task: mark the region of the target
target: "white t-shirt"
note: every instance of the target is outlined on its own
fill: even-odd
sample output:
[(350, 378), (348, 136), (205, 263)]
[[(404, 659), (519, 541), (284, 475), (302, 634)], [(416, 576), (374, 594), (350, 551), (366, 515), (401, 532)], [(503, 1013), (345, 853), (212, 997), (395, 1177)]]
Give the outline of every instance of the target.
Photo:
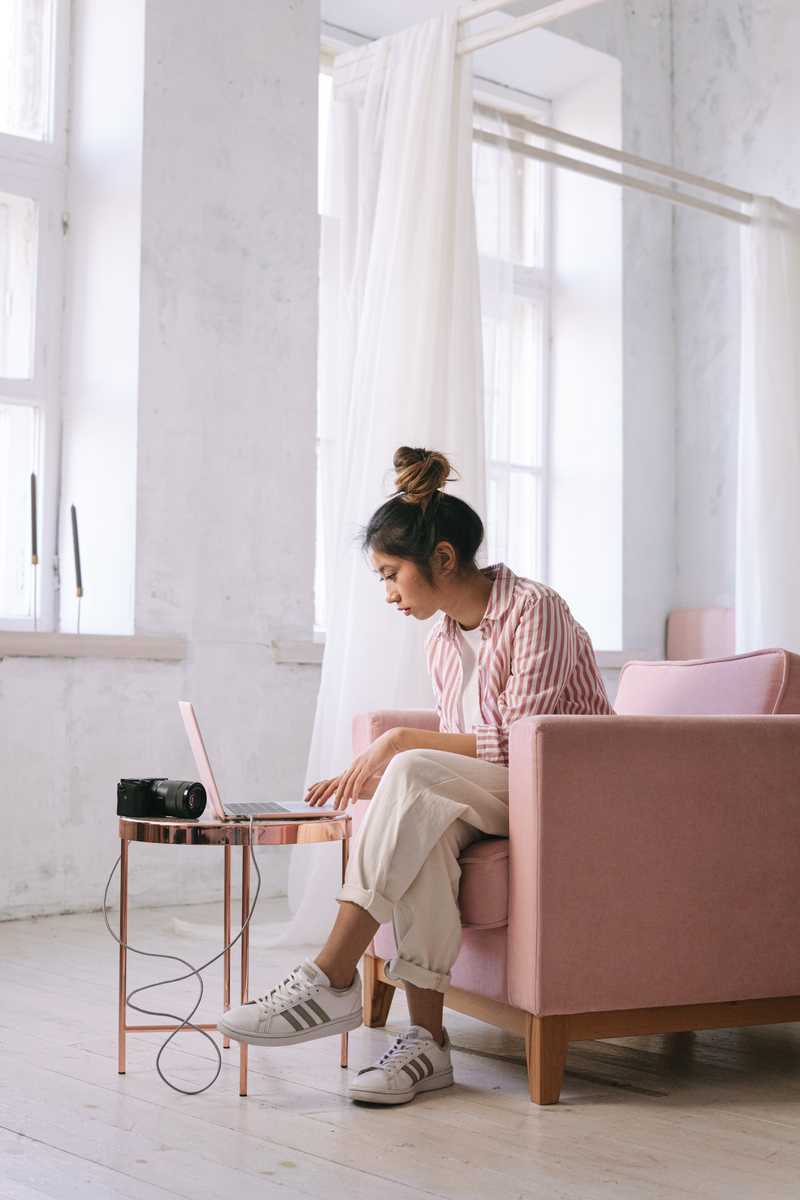
[(461, 697), (462, 719), (462, 731), (468, 733), (472, 731), (473, 726), (484, 723), (479, 708), (478, 675), (478, 657), (482, 639), (480, 626), (472, 630), (466, 630), (457, 624), (461, 652), (463, 677)]

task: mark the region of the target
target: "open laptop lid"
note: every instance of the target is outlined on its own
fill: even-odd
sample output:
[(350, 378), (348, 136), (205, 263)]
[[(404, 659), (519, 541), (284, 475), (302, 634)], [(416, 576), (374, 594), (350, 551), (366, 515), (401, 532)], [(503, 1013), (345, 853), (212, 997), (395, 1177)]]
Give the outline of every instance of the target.
[(187, 701), (178, 701), (178, 705), (190, 745), (200, 780), (205, 788), (213, 813), (218, 820), (225, 820), (225, 814), (194, 709), (192, 703)]

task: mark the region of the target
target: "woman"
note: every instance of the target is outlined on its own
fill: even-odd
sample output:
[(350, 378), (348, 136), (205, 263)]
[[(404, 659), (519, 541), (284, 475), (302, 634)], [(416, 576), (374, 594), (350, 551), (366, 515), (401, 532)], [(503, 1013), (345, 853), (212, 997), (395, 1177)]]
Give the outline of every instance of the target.
[(508, 742), (510, 725), (521, 717), (546, 713), (613, 714), (589, 637), (554, 588), (517, 576), (502, 562), (480, 570), (474, 559), (484, 535), (482, 520), (467, 503), (440, 490), (451, 472), (443, 454), (402, 447), (394, 455), (397, 492), (375, 512), (363, 533), (362, 548), (386, 586), (386, 601), (419, 621), (443, 614), (426, 639), (426, 657), (436, 698), (440, 732), (397, 727), (384, 733), (339, 776), (312, 785), (305, 796), (311, 806), (332, 799), (337, 809), (360, 797), (372, 795), (338, 895), (339, 912), (327, 941), (315, 960), (307, 959), (260, 998), (225, 1014), (218, 1028), (230, 1038), (261, 1045), (289, 1044), (355, 1029), (362, 1023), (361, 979), (356, 965), (382, 922), (393, 922), (397, 953), (386, 965), (386, 976), (404, 981), (412, 1023), (374, 1063), (357, 1072), (349, 1088), (352, 1099), (398, 1104), (453, 1082), (449, 1037), (442, 1025), (443, 998), (462, 937), (458, 906), (459, 854), (481, 836), (508, 836)]

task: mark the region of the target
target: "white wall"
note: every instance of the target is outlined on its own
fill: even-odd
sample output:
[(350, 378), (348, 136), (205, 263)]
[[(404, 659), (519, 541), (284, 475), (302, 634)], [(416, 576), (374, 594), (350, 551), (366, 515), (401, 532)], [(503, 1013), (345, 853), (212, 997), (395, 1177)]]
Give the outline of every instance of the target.
[[(680, 210), (675, 227), (676, 332), (678, 348), (677, 477), (678, 564), (676, 602), (684, 606), (734, 605), (739, 362), (739, 227), (703, 215)], [(751, 0), (735, 5), (723, 0), (674, 0), (674, 152), (676, 166), (800, 207), (800, 74), (796, 68), (800, 43), (800, 8), (795, 0)]]
[[(0, 770), (8, 815), (0, 855), (0, 917), (97, 906), (116, 851), (115, 784), (121, 774), (195, 775), (175, 704), (184, 695), (196, 701), (225, 796), (248, 799), (301, 794), (318, 681), (318, 667), (273, 664), (269, 643), (275, 632), (312, 626), (317, 239), (316, 146), (319, 9), (313, 0), (284, 5), (232, 0), (222, 9), (214, 0), (146, 0), (145, 15), (137, 413), (138, 467), (135, 624), (139, 632), (186, 634), (186, 663), (36, 659), (0, 660)], [(222, 860), (217, 851), (135, 846), (131, 855), (131, 897), (133, 902), (164, 902), (220, 895)], [(75, 121), (83, 119), (105, 39), (129, 85), (142, 31), (134, 29), (127, 49), (95, 0), (77, 0)], [(81, 380), (103, 375), (90, 401), (97, 430), (116, 419), (101, 407), (108, 356), (75, 364), (81, 328), (71, 326), (70, 403)], [(117, 127), (110, 113), (97, 166), (132, 157), (131, 119)], [(287, 851), (262, 851), (265, 895), (285, 892)], [(102, 191), (84, 157), (79, 194)], [(122, 204), (121, 171), (108, 177), (114, 204)], [(126, 340), (137, 322), (131, 306), (124, 319)], [(86, 117), (99, 144), (100, 113)], [(80, 275), (80, 240), (72, 268)]]
[[(317, 667), (273, 665), (267, 644), (275, 628), (312, 626), (316, 287), (315, 163), (318, 8), (311, 0), (289, 6), (231, 0), (224, 12), (210, 0), (147, 1), (137, 410), (138, 470), (136, 625), (144, 631), (186, 633), (190, 656), (185, 664), (7, 659), (0, 662), (0, 776), (15, 816), (0, 849), (0, 916), (96, 906), (114, 852), (114, 785), (121, 774), (193, 771), (174, 707), (182, 694), (196, 698), (227, 795), (296, 794), (302, 779), (318, 681)], [(737, 383), (737, 267), (728, 229), (627, 192), (623, 199), (623, 646), (636, 649), (662, 646), (664, 616), (674, 603), (730, 603), (732, 584), (732, 413)], [(622, 144), (628, 149), (668, 162), (674, 145), (678, 164), (800, 204), (796, 147), (798, 10), (792, 0), (731, 5), (725, 0), (674, 0), (674, 32), (667, 0), (601, 6), (558, 23), (555, 31), (620, 59), (622, 75)], [(214, 853), (137, 847), (132, 857), (132, 899), (158, 901), (215, 895), (222, 865)], [(76, 54), (79, 59), (103, 8), (94, 0), (76, 0)], [(66, 388), (71, 405), (89, 366), (79, 368), (71, 333)], [(268, 856), (267, 891), (283, 890), (286, 856)], [(120, 136), (130, 162), (132, 122), (125, 131), (109, 126), (107, 154)], [(678, 346), (677, 495), (676, 490), (675, 330)], [(673, 323), (673, 219), (677, 289)]]

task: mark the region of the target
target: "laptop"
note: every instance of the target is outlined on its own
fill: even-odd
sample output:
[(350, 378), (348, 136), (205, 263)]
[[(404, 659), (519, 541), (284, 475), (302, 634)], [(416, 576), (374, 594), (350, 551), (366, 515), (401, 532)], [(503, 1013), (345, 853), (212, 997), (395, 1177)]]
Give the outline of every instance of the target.
[(302, 801), (290, 801), (244, 802), (223, 804), (216, 783), (193, 705), (187, 701), (179, 701), (178, 705), (200, 780), (205, 788), (211, 809), (217, 820), (265, 819), (282, 820), (293, 818), (313, 819), (341, 815), (341, 810), (335, 809), (330, 803), (320, 806), (311, 806)]

